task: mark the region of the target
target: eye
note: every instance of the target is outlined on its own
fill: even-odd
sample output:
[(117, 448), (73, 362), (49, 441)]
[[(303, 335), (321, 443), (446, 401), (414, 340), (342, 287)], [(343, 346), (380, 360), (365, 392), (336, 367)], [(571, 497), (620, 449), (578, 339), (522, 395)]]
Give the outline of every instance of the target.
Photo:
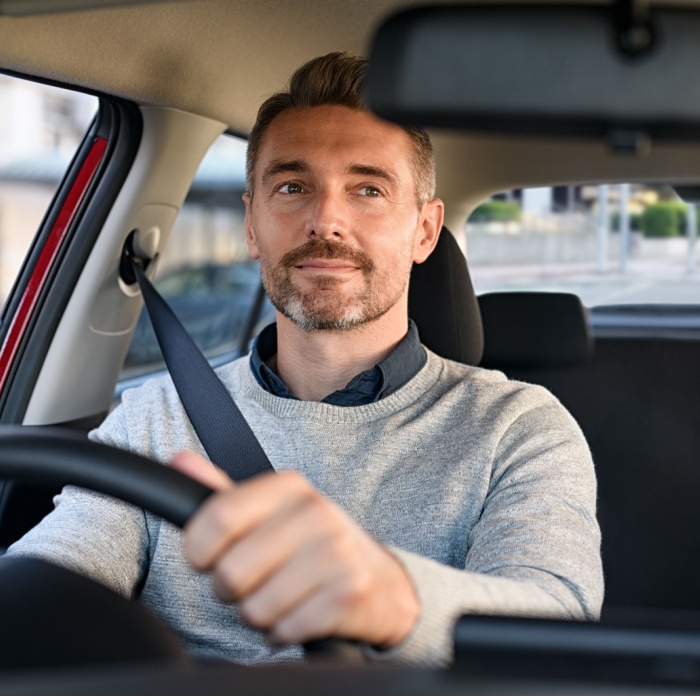
[(303, 188), (299, 183), (293, 182), (285, 183), (277, 188), (277, 191), (283, 194), (298, 194), (303, 192)]
[(381, 194), (381, 190), (376, 187), (372, 186), (364, 186), (358, 191), (362, 194), (369, 197), (380, 197), (382, 193)]

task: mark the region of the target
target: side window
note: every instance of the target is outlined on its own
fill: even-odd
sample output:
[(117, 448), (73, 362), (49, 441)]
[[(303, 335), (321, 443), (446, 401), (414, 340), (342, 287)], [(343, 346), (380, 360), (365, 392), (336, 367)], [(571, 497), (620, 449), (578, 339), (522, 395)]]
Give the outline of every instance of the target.
[(4, 305), (20, 270), (28, 250), (54, 194), (97, 110), (98, 102), (95, 97), (0, 74), (0, 304)]
[(511, 191), (498, 195), (479, 206), (468, 220), (466, 240), (467, 255), (477, 293), (512, 290), (562, 291), (576, 293), (591, 311), (590, 318), (596, 335), (653, 335), (694, 332), (700, 335), (700, 269), (696, 242), (699, 223), (694, 188), (678, 190), (692, 202), (684, 202), (672, 187), (635, 184), (573, 186)]
[[(226, 135), (218, 138), (201, 163), (187, 198), (179, 214), (158, 265), (155, 286), (168, 302), (200, 349), (211, 359), (231, 359), (240, 353), (244, 332), (255, 311), (255, 301), (261, 284), (258, 264), (250, 259), (245, 241), (245, 209), (241, 198), (245, 190), (245, 141)], [(139, 318), (121, 376), (122, 386), (140, 380), (144, 375), (161, 370), (164, 366), (160, 350), (145, 309)], [(257, 320), (261, 323), (271, 318), (271, 307), (266, 300)]]

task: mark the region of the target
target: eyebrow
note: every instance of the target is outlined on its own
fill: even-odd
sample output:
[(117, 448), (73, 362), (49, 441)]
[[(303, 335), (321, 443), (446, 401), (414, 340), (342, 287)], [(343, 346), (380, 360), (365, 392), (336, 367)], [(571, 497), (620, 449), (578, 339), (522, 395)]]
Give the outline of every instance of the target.
[[(295, 159), (291, 160), (282, 160), (272, 161), (264, 171), (262, 177), (263, 184), (265, 184), (272, 178), (282, 173), (307, 173), (311, 171), (310, 165), (305, 161), (301, 159)], [(351, 164), (346, 170), (349, 174), (360, 175), (382, 179), (392, 184), (397, 182), (397, 177), (389, 171), (376, 165), (362, 164)]]
[(262, 176), (262, 183), (265, 184), (273, 177), (281, 173), (291, 172), (304, 173), (311, 171), (309, 165), (303, 160), (296, 159), (285, 161), (280, 160), (271, 162), (265, 170)]
[(351, 174), (360, 175), (364, 175), (370, 177), (379, 178), (387, 181), (390, 183), (395, 184), (397, 180), (396, 176), (389, 171), (376, 165), (354, 164), (348, 167), (347, 172)]

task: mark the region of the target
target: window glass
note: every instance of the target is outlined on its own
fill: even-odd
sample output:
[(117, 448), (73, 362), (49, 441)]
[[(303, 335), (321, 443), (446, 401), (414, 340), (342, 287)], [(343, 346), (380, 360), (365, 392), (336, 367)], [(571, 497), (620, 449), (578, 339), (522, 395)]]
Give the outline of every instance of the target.
[(55, 192), (99, 106), (97, 98), (67, 90), (0, 75), (0, 304), (4, 304), (21, 267), (30, 245)]
[[(187, 198), (179, 214), (159, 262), (155, 286), (168, 302), (191, 336), (208, 358), (231, 359), (240, 353), (243, 333), (251, 315), (260, 284), (258, 264), (250, 259), (245, 241), (245, 210), (241, 197), (245, 190), (245, 140), (223, 135), (213, 145), (201, 163)], [(164, 362), (145, 309), (138, 321), (121, 378), (126, 380), (162, 369)], [(259, 325), (272, 318), (271, 305), (266, 301), (260, 314)]]
[(474, 211), (467, 224), (466, 247), (470, 268), (477, 293), (512, 290), (564, 291), (577, 294), (594, 313), (590, 316), (594, 326), (607, 326), (613, 315), (639, 316), (653, 313), (659, 326), (660, 311), (668, 317), (675, 315), (687, 325), (689, 314), (696, 318), (689, 324), (700, 327), (700, 273), (696, 241), (700, 219), (696, 205), (683, 202), (671, 186), (614, 184), (541, 188), (503, 193), (482, 204)]

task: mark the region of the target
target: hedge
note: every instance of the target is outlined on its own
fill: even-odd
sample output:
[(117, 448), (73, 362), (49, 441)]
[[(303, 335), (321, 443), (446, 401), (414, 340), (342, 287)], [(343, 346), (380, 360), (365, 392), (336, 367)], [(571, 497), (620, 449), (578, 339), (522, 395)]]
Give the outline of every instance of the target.
[(494, 221), (499, 222), (519, 221), (521, 217), (521, 208), (517, 201), (499, 200), (489, 200), (484, 202), (475, 209), (469, 220), (471, 222), (490, 222)]
[(674, 237), (685, 234), (687, 218), (687, 205), (680, 202), (660, 202), (647, 206), (641, 216), (640, 223), (642, 231), (645, 237), (656, 238)]

